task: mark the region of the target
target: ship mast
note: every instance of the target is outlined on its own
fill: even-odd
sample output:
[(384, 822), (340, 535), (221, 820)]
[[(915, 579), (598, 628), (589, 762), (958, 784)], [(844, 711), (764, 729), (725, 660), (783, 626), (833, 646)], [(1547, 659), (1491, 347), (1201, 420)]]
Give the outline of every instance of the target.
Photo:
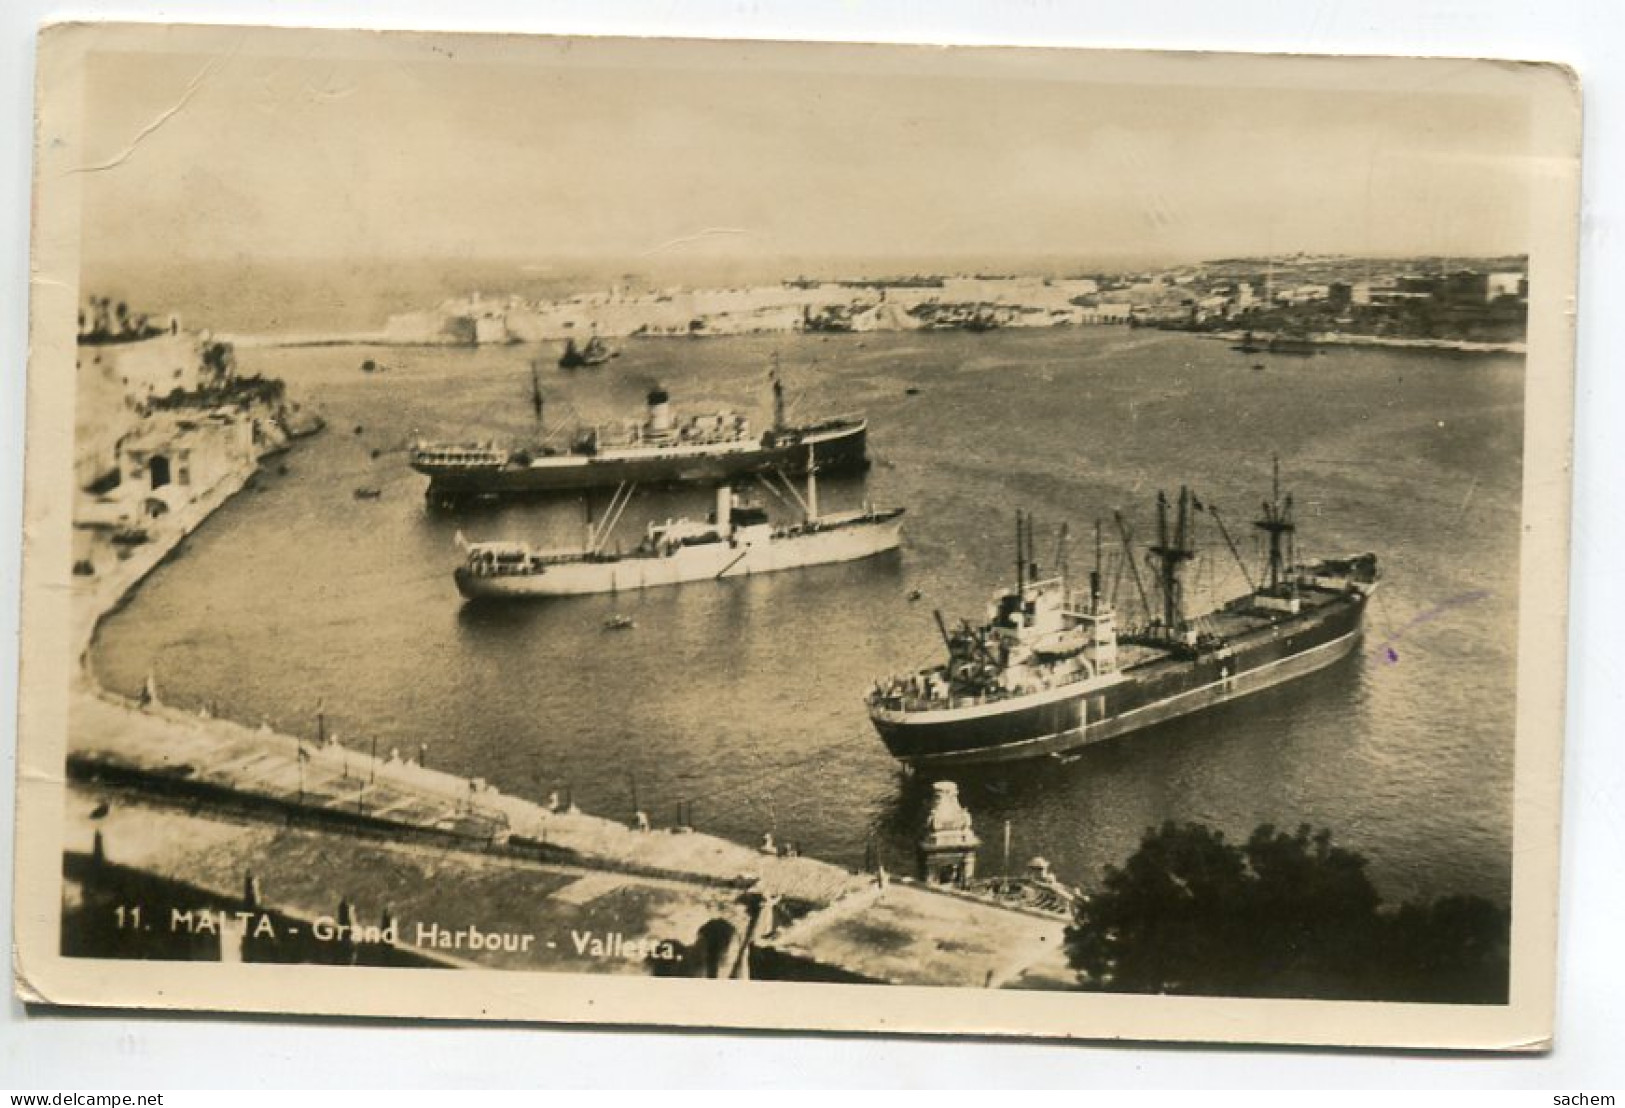
[(816, 479), (817, 467), (815, 444), (808, 440), (807, 445), (808, 456), (807, 461), (806, 492), (805, 505), (808, 523), (815, 523), (819, 516), (818, 493)]
[[(1255, 527), (1269, 535), (1268, 590), (1273, 593), (1279, 590), (1284, 576), (1284, 570), (1291, 553), (1290, 547), (1291, 537), (1295, 532), (1292, 497), (1289, 493), (1283, 501), (1280, 488), (1279, 455), (1274, 457), (1272, 499), (1262, 505), (1262, 516), (1254, 521)], [(1283, 546), (1286, 546), (1287, 557), (1283, 558)]]
[(1183, 564), (1196, 556), (1190, 529), (1190, 497), (1188, 488), (1181, 487), (1174, 526), (1170, 529), (1168, 496), (1161, 491), (1158, 495), (1158, 542), (1150, 548), (1150, 554), (1157, 561), (1163, 601), (1163, 621), (1169, 635), (1184, 626), (1183, 589), (1180, 575)]
[(784, 389), (782, 381), (779, 375), (779, 365), (777, 353), (772, 356), (772, 364), (770, 372), (773, 400), (773, 431), (781, 432), (786, 424)]
[(1100, 520), (1097, 518), (1094, 523), (1094, 563), (1090, 575), (1090, 614), (1099, 614), (1101, 609), (1102, 567), (1102, 529)]
[(1062, 595), (1066, 597), (1069, 574), (1069, 558), (1068, 554), (1069, 532), (1069, 524), (1064, 520), (1061, 525), (1056, 545), (1055, 562), (1057, 573), (1061, 583)]
[(1033, 514), (1029, 512), (1026, 518), (1026, 542), (1025, 555), (1027, 563), (1026, 567), (1027, 577), (1030, 584), (1037, 585), (1039, 578), (1038, 566), (1036, 558), (1035, 520)]
[(1016, 593), (1018, 597), (1024, 595), (1026, 580), (1025, 574), (1026, 564), (1024, 545), (1024, 537), (1023, 514), (1022, 510), (1016, 509)]
[(538, 359), (532, 359), (531, 365), (532, 403), (538, 428), (543, 428), (544, 402), (539, 379)]

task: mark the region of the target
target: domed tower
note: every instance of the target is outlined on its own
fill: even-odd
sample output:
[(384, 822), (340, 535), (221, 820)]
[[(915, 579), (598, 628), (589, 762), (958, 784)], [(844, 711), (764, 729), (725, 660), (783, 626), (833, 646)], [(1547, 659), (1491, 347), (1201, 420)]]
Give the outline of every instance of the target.
[(973, 830), (971, 814), (960, 804), (957, 783), (940, 780), (933, 785), (933, 800), (918, 847), (919, 877), (927, 884), (963, 887), (973, 879), (979, 839)]

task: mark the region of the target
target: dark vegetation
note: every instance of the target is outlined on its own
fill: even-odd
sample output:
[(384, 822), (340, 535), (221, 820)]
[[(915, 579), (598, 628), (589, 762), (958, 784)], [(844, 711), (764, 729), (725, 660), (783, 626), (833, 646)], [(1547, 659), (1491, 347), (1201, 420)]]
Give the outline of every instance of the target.
[(165, 333), (165, 328), (154, 324), (146, 314), (133, 312), (125, 301), (115, 302), (109, 297), (90, 297), (88, 307), (81, 307), (78, 314), (78, 342), (89, 345), (96, 345), (138, 341)]
[(154, 398), (149, 402), (154, 410), (169, 411), (213, 409), (224, 407), (248, 408), (256, 405), (274, 408), (282, 405), (286, 397), (286, 387), (283, 380), (254, 375), (245, 377), (229, 377), (219, 378), (192, 391), (177, 389), (164, 396)]
[(1506, 909), (1476, 896), (1451, 896), (1427, 903), (1385, 908), (1365, 872), (1366, 859), (1331, 843), (1331, 832), (1303, 826), (1290, 835), (1264, 824), (1241, 846), (1226, 841), (1222, 833), (1197, 824), (1168, 824), (1146, 834), (1138, 850), (1122, 867), (1108, 866), (1102, 890), (1081, 906), (1067, 939), (1069, 956), (1086, 988), (1114, 992), (1491, 1004), (1507, 1002), (1510, 916)]
[(1387, 305), (1353, 305), (1339, 307), (1323, 301), (1297, 305), (1277, 305), (1251, 308), (1224, 319), (1205, 320), (1202, 329), (1217, 330), (1246, 328), (1263, 332), (1331, 332), (1388, 337), (1481, 342), (1520, 342), (1526, 338), (1527, 308), (1514, 298), (1504, 298), (1485, 304), (1471, 305), (1446, 303), (1433, 299), (1419, 299)]

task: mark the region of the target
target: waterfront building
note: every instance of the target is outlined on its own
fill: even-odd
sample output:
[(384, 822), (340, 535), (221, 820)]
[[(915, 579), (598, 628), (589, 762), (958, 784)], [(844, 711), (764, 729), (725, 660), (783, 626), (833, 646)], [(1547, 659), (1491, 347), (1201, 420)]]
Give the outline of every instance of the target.
[(121, 445), (119, 455), (120, 477), (118, 498), (128, 507), (139, 504), (139, 515), (151, 516), (180, 508), (217, 486), (224, 478), (254, 467), (257, 457), (253, 422), (216, 411), (202, 416), (163, 414), (144, 420)]
[(1127, 322), (1134, 312), (1130, 304), (1119, 302), (1103, 302), (1080, 308), (1078, 318), (1080, 323), (1089, 324), (1110, 324)]
[(90, 489), (116, 483), (120, 442), (138, 426), (144, 411), (154, 401), (177, 392), (194, 392), (232, 372), (228, 348), (211, 342), (208, 335), (182, 331), (178, 316), (170, 314), (162, 325), (153, 324), (147, 315), (132, 313), (124, 302), (114, 305), (110, 298), (92, 297), (80, 312), (76, 352), (76, 380), (75, 475), (77, 488)]

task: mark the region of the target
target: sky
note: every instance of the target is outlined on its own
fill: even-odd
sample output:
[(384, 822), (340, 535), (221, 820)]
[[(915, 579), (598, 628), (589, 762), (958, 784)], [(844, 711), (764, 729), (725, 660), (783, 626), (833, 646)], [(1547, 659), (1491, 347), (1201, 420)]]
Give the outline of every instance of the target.
[(362, 40), (281, 35), (157, 53), (92, 53), (85, 88), (83, 227), (86, 260), (512, 259), (661, 258), (1130, 256), (1185, 257), (1298, 253), (1490, 255), (1527, 252), (1529, 194), (1536, 177), (1528, 105), (1507, 73), (1461, 61), (1358, 68), (1345, 61), (1128, 57), (1061, 51), (976, 52), (920, 49), (367, 36)]

